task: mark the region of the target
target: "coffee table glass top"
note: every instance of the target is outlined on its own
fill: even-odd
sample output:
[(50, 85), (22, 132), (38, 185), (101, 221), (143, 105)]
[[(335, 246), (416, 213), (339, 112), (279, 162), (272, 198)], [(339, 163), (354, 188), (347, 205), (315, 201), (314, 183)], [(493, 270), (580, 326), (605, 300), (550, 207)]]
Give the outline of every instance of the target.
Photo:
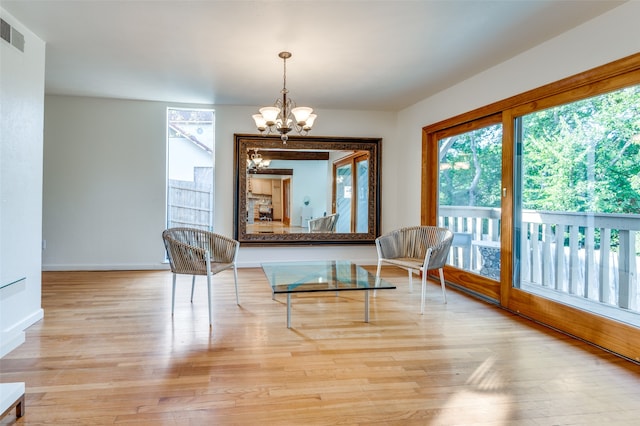
[(382, 279), (378, 279), (372, 274), (363, 268), (349, 261), (298, 261), (294, 262), (268, 262), (261, 265), (272, 288), (273, 293), (294, 293), (328, 291), (335, 291), (389, 289), (396, 289), (394, 285)]

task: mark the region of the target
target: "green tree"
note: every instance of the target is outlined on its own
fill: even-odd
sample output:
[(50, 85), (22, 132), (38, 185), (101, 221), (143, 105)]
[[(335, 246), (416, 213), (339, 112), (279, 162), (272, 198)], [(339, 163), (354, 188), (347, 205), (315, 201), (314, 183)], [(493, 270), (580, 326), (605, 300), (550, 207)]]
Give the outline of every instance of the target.
[(469, 132), (441, 141), (440, 178), (440, 205), (496, 207), (500, 207), (501, 157), (502, 130), (500, 125), (495, 125)]
[(523, 116), (523, 156), (524, 160), (523, 189), (524, 208), (555, 211), (625, 213), (640, 213), (640, 85)]
[[(640, 86), (634, 86), (602, 95), (532, 113), (522, 117), (523, 209), (576, 212), (640, 213)], [(500, 207), (501, 156), (502, 130), (501, 125), (493, 125), (442, 140), (440, 164), (440, 205)]]

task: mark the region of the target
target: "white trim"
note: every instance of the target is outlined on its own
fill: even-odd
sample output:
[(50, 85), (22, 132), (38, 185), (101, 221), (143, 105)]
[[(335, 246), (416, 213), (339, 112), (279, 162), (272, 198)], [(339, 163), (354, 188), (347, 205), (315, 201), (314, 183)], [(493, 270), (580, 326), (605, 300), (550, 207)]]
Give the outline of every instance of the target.
[[(109, 265), (99, 264), (67, 264), (45, 265), (41, 266), (43, 271), (98, 271), (121, 270), (127, 271), (144, 270), (170, 270), (169, 263), (162, 263), (160, 264), (113, 264)], [(355, 264), (367, 266), (375, 266), (377, 263), (377, 259), (368, 258), (366, 259), (350, 259)], [(244, 262), (237, 262), (237, 268), (257, 268), (261, 267), (261, 261), (248, 261)], [(268, 261), (293, 261), (301, 259), (281, 259), (273, 260), (269, 259)], [(327, 259), (325, 258), (317, 260)]]
[[(297, 258), (285, 259), (284, 258), (264, 260), (266, 262), (287, 262), (319, 260), (326, 260), (329, 258), (326, 257), (322, 258), (315, 258), (301, 259)], [(362, 266), (377, 266), (377, 258), (375, 259), (344, 259), (349, 260), (353, 263)], [(260, 268), (262, 261), (247, 261), (245, 262), (237, 262), (237, 268)]]
[(0, 359), (6, 355), (25, 342), (25, 334), (23, 330), (18, 332), (11, 333), (7, 332), (0, 332)]
[(155, 264), (56, 264), (42, 265), (42, 271), (97, 271), (120, 270), (168, 270), (169, 266), (168, 263), (159, 263)]
[(4, 356), (25, 342), (25, 330), (32, 325), (44, 317), (44, 310), (40, 308), (21, 321), (15, 324), (11, 328), (0, 331), (0, 358)]

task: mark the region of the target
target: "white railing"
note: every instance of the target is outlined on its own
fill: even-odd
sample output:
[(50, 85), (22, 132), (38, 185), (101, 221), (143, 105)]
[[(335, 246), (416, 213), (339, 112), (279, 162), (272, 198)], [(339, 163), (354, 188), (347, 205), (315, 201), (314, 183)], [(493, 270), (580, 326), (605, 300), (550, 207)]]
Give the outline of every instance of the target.
[(500, 220), (501, 212), (499, 208), (474, 207), (448, 206), (440, 206), (439, 226), (449, 227), (455, 234), (452, 249), (448, 262), (454, 266), (468, 270), (479, 272), (482, 267), (482, 259), (478, 249), (472, 249), (474, 242), (487, 241), (493, 241), (498, 242), (500, 238)]
[[(519, 260), (513, 264), (520, 276), (520, 284), (553, 290), (558, 293), (575, 296), (633, 311), (640, 311), (640, 292), (638, 286), (638, 271), (640, 267), (640, 243), (638, 239), (640, 228), (640, 215), (624, 214), (607, 214), (552, 212), (523, 210), (521, 221), (522, 225), (516, 234), (519, 247), (514, 247), (515, 251), (520, 253)], [(489, 253), (499, 240), (500, 218), (500, 209), (457, 206), (440, 206), (439, 225), (448, 227), (456, 233), (458, 243), (452, 247), (449, 263), (455, 266), (495, 278), (495, 271), (484, 267), (481, 253)]]

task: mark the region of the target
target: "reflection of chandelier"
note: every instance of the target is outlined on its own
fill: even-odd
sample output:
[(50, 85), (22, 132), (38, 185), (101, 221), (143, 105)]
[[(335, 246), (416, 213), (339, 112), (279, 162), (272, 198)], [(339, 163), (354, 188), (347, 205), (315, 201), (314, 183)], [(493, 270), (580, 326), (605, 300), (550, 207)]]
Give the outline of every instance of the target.
[(247, 169), (251, 170), (255, 170), (262, 169), (269, 167), (271, 160), (261, 158), (263, 157), (258, 153), (258, 149), (254, 149), (254, 153), (250, 154), (247, 160)]
[(287, 97), (288, 91), (286, 88), (286, 60), (293, 55), (289, 52), (280, 52), (278, 56), (284, 60), (283, 88), (281, 91), (282, 99), (277, 99), (273, 106), (260, 108), (259, 113), (252, 116), (255, 122), (257, 129), (264, 135), (277, 131), (281, 134), (281, 138), (285, 145), (288, 138), (288, 133), (294, 128), (296, 132), (304, 136), (311, 130), (317, 115), (312, 113), (314, 109), (307, 107), (297, 107), (294, 101)]

